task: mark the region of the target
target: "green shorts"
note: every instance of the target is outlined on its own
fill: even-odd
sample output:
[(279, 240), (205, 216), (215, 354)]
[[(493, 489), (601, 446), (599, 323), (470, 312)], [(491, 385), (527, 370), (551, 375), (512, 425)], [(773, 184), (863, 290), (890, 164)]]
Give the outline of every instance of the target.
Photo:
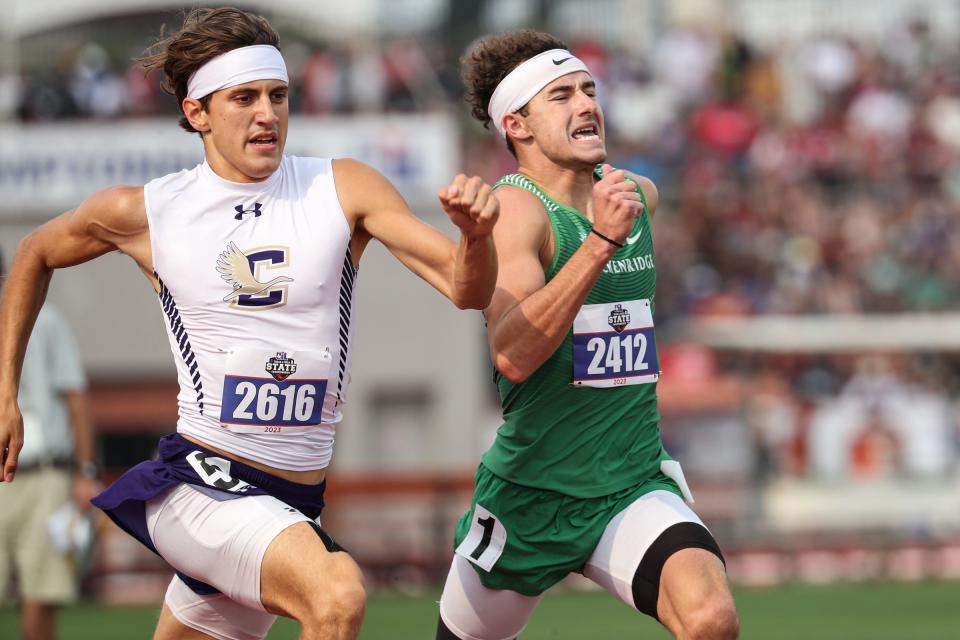
[(682, 497), (680, 489), (672, 479), (659, 472), (645, 482), (609, 495), (593, 498), (577, 498), (552, 491), (516, 485), (495, 475), (481, 463), (475, 476), (475, 489), (471, 509), (460, 518), (455, 530), (454, 545), (457, 553), (469, 560), (486, 588), (512, 590), (528, 596), (539, 595), (572, 572), (580, 572), (594, 550), (609, 523), (616, 515), (642, 496), (656, 490), (666, 490)]

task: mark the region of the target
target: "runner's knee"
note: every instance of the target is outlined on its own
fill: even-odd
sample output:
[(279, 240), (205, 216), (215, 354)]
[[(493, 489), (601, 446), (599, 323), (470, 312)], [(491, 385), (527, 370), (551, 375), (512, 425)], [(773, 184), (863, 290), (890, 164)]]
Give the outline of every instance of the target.
[(690, 640), (737, 640), (739, 633), (739, 619), (732, 599), (724, 597), (721, 593), (708, 599), (695, 609), (684, 616), (684, 627)]
[(332, 629), (358, 629), (365, 609), (366, 597), (361, 570), (350, 555), (342, 550), (329, 536), (319, 534), (320, 529), (311, 523), (299, 523), (286, 529), (273, 541), (264, 559), (261, 586), (264, 606), (271, 611), (297, 619), (305, 629), (305, 639)]
[(366, 593), (361, 580), (339, 577), (335, 580), (325, 581), (323, 587), (319, 589), (310, 600), (310, 605), (300, 621), (306, 629), (358, 629), (363, 618), (366, 604)]
[(301, 620), (305, 627), (313, 625), (320, 629), (337, 628), (359, 628), (366, 607), (366, 594), (361, 571), (357, 565), (347, 553), (332, 553), (325, 569), (321, 583), (311, 590), (305, 620)]

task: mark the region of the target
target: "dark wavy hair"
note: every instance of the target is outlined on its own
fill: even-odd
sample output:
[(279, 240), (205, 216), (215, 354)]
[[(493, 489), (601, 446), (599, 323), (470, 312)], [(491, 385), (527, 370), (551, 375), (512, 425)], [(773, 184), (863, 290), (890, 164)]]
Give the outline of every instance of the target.
[[(270, 24), (264, 17), (231, 7), (193, 9), (187, 14), (179, 31), (167, 34), (164, 26), (158, 40), (137, 60), (147, 72), (162, 71), (163, 75), (161, 86), (164, 91), (175, 96), (182, 114), (182, 102), (187, 93), (188, 80), (193, 73), (211, 59), (234, 49), (256, 45), (271, 45), (279, 49), (279, 36)], [(187, 132), (196, 132), (184, 115), (178, 123)], [(208, 108), (210, 95), (200, 99), (204, 109)]]
[[(506, 75), (523, 62), (539, 54), (552, 49), (569, 49), (568, 45), (558, 38), (547, 33), (526, 29), (488, 37), (481, 40), (461, 59), (462, 69), (462, 78), (466, 89), (465, 99), (471, 107), (471, 114), (488, 129), (491, 122), (488, 112), (489, 102), (496, 88)], [(516, 155), (512, 141), (507, 137), (507, 146), (511, 154)], [(526, 106), (518, 110), (522, 115), (526, 115)]]

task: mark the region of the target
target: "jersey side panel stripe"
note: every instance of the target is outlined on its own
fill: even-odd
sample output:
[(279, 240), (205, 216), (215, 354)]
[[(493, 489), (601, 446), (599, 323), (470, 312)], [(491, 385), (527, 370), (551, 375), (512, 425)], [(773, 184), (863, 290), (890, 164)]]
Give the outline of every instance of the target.
[(337, 389), (337, 400), (342, 401), (341, 393), (347, 366), (349, 346), (349, 338), (352, 309), (352, 297), (356, 271), (353, 263), (351, 250), (348, 245), (346, 252), (341, 278), (339, 331), (340, 345), (339, 369)]
[(179, 350), (185, 364), (194, 375), (192, 379), (197, 396), (197, 402), (201, 415), (203, 414), (203, 397), (202, 385), (196, 363), (196, 359), (185, 328), (180, 317), (175, 301), (172, 295), (158, 274), (153, 272), (160, 285), (159, 299), (171, 329), (178, 338)]

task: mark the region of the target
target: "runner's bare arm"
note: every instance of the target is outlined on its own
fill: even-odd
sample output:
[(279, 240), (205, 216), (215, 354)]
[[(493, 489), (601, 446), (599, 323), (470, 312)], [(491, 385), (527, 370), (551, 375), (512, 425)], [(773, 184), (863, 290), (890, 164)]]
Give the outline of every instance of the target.
[(485, 311), (491, 355), (495, 368), (512, 382), (522, 382), (548, 359), (565, 337), (576, 313), (607, 261), (613, 254), (614, 247), (595, 235), (588, 236), (582, 246), (549, 283), (545, 283), (545, 266), (541, 258), (551, 235), (550, 225), (542, 204), (532, 193), (516, 187), (503, 186), (496, 189), (504, 213), (494, 232), (501, 266), (493, 299)]
[(625, 170), (626, 175), (638, 184), (644, 195), (647, 205), (647, 212), (652, 221), (657, 208), (659, 200), (659, 195), (657, 187), (651, 179)]
[(378, 239), (408, 268), (433, 286), (460, 308), (483, 309), (489, 302), (496, 282), (497, 260), (492, 234), (499, 212), (499, 204), (488, 186), (477, 178), (458, 177), (439, 193), (441, 203), (448, 215), (461, 231), (459, 245), (455, 244), (436, 229), (414, 216), (400, 194), (384, 176), (370, 167), (355, 160), (334, 160), (334, 175), (339, 199), (346, 214), (353, 222), (355, 236), (364, 235)]
[(23, 439), (22, 419), (16, 404), (20, 375), (28, 340), (47, 291), (54, 269), (76, 265), (118, 249), (132, 256), (144, 271), (150, 268), (150, 252), (142, 187), (113, 187), (93, 194), (78, 207), (55, 218), (35, 230), (21, 242), (13, 259), (0, 302), (0, 462), (3, 471), (0, 481), (12, 481)]
[[(496, 190), (504, 213), (494, 232), (501, 265), (496, 291), (490, 305), (485, 311), (491, 355), (495, 368), (512, 382), (522, 382), (541, 366), (555, 352), (566, 336), (577, 313), (616, 247), (595, 234), (588, 234), (581, 246), (549, 283), (545, 283), (545, 272), (549, 265), (546, 248), (550, 239), (550, 224), (541, 202), (532, 193), (516, 187), (502, 186)], [(605, 235), (622, 240), (632, 227), (640, 203), (621, 194), (632, 192), (632, 185), (623, 181), (621, 176), (612, 176), (594, 190), (596, 224)], [(656, 200), (656, 189), (647, 178), (638, 178), (652, 213)]]

